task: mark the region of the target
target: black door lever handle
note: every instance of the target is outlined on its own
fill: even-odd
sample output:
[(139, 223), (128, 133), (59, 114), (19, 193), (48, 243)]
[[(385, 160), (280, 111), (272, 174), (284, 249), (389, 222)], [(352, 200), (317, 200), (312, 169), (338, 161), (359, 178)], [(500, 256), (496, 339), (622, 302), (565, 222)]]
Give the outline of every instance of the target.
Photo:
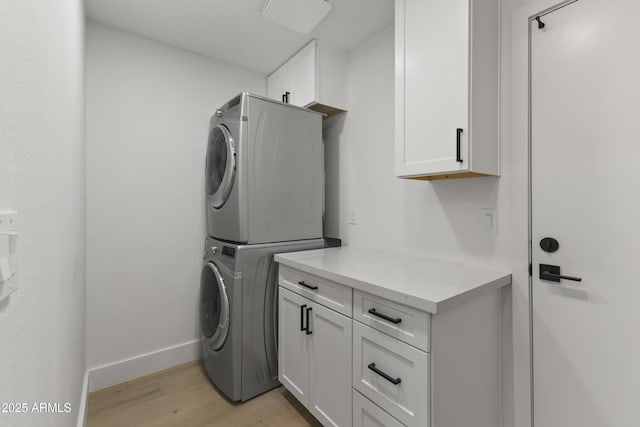
[(560, 266), (543, 264), (539, 264), (539, 278), (542, 280), (546, 280), (556, 282), (560, 282), (560, 280), (568, 280), (572, 281), (581, 282), (582, 278), (578, 277), (561, 275), (560, 272)]

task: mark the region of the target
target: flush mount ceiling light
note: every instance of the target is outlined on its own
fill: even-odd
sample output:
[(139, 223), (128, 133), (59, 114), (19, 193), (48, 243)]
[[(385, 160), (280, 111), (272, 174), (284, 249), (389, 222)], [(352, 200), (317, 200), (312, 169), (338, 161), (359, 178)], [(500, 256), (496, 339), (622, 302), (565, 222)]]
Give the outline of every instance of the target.
[(327, 0), (267, 0), (262, 13), (264, 18), (267, 20), (300, 33), (307, 34), (313, 30), (331, 10), (332, 6)]

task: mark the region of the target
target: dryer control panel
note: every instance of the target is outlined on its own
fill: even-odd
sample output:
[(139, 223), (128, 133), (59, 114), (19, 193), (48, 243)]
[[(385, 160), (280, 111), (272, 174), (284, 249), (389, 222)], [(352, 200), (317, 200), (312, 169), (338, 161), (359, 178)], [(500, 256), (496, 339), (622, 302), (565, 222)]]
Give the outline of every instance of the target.
[(223, 256), (227, 256), (231, 258), (235, 258), (236, 250), (236, 248), (227, 246), (223, 246), (222, 250), (222, 254)]

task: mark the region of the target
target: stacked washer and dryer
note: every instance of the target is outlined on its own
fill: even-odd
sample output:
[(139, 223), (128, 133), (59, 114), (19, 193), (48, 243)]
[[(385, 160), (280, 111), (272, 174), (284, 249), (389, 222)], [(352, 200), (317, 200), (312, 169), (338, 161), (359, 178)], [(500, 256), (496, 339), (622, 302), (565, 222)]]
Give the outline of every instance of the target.
[(245, 401), (279, 385), (277, 367), (277, 264), (272, 260), (275, 253), (323, 248), (322, 225), (324, 190), (324, 158), (322, 138), (322, 114), (248, 93), (241, 93), (217, 110), (210, 122), (206, 162), (206, 200), (208, 236), (205, 241), (200, 293), (200, 320), (205, 368), (213, 383), (232, 401)]

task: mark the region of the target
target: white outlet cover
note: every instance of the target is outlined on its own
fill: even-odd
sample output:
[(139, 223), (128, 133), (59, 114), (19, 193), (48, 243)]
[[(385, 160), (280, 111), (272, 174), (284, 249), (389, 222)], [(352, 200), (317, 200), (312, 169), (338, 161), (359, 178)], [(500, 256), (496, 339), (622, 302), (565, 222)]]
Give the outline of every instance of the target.
[(268, 0), (262, 12), (264, 18), (269, 21), (302, 34), (308, 34), (321, 22), (332, 9), (332, 4), (325, 0)]

